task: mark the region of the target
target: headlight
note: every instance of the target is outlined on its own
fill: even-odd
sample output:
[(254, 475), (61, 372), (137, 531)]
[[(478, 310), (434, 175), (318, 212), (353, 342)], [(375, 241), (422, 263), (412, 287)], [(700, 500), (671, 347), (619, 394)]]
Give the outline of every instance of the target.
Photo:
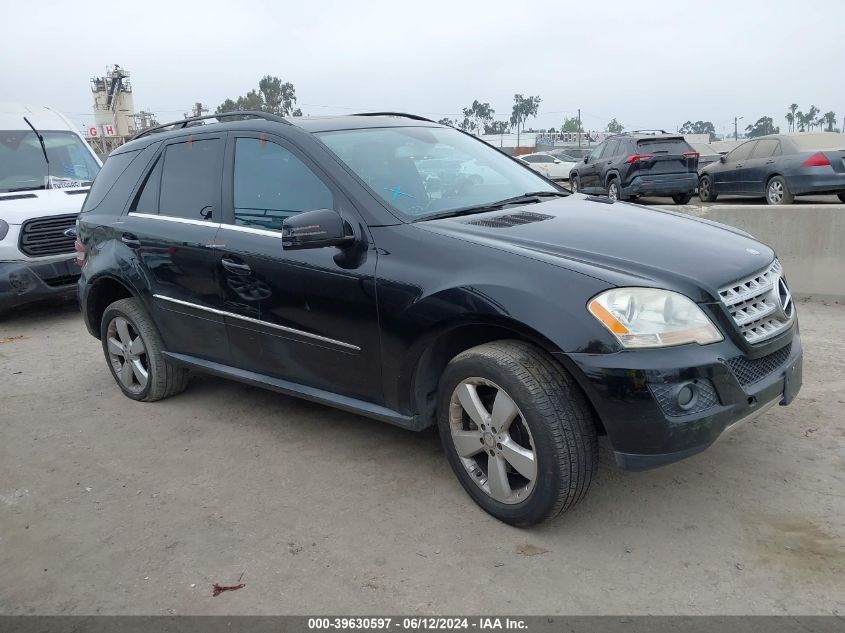
[(720, 341), (724, 338), (700, 308), (686, 296), (666, 290), (645, 288), (618, 288), (601, 293), (589, 302), (588, 309), (617, 339), (626, 348), (666, 347), (694, 342), (702, 345)]

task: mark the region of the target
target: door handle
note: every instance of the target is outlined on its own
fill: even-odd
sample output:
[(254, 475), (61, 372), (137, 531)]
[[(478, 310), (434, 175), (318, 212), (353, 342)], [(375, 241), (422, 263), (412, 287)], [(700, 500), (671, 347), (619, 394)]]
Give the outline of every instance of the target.
[(765, 164), (774, 164), (776, 160), (770, 159), (768, 160), (767, 160)]
[(121, 237), (121, 241), (128, 246), (132, 248), (139, 248), (141, 245), (140, 240), (133, 234), (127, 233), (123, 233)]
[(743, 164), (736, 164), (735, 167), (735, 169), (743, 167)]
[(229, 258), (224, 258), (220, 260), (223, 267), (230, 272), (240, 275), (248, 275), (252, 273), (250, 266), (244, 263), (237, 262)]

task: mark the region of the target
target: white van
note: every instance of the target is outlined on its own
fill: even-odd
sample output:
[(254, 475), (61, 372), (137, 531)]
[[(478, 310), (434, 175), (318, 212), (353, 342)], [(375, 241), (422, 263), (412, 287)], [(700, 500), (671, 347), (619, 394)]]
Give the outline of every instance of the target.
[(62, 114), (47, 107), (12, 103), (0, 103), (0, 311), (35, 300), (58, 296), (74, 296), (79, 275), (74, 252), (76, 218), (91, 184), (101, 167), (101, 162), (72, 123)]

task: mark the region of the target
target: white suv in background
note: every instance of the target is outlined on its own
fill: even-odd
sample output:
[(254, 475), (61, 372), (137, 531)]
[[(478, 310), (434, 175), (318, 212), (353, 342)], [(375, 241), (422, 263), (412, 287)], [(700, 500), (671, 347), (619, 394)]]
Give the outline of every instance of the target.
[(71, 122), (63, 114), (44, 106), (35, 106), (16, 103), (0, 103), (0, 313), (19, 305), (40, 299), (58, 296), (74, 297), (79, 273), (74, 254), (74, 229), (78, 213), (93, 180), (101, 168), (101, 162)]
[(563, 161), (547, 153), (541, 152), (517, 156), (517, 158), (525, 163), (534, 170), (553, 180), (568, 180), (571, 169), (577, 164), (574, 162)]

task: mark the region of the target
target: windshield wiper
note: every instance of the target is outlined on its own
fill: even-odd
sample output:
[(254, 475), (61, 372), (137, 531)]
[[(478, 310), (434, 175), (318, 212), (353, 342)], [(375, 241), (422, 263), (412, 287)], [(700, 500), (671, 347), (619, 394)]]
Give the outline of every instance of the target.
[(487, 204), (457, 209), (429, 215), (415, 219), (414, 222), (461, 216), (498, 210), (510, 205), (529, 204), (542, 202), (542, 198), (551, 197), (565, 197), (571, 194), (561, 191), (539, 191), (526, 193), (496, 202)]
[(13, 188), (7, 189), (6, 192), (18, 192), (22, 191), (41, 190), (47, 189), (46, 185), (36, 185), (32, 186)]
[[(34, 133), (39, 141), (45, 160), (47, 168), (47, 181), (48, 185), (51, 181), (50, 176), (50, 163), (47, 152), (45, 143), (43, 137), (36, 129), (30, 121), (24, 116), (24, 120)], [(44, 188), (47, 189), (46, 185)]]

